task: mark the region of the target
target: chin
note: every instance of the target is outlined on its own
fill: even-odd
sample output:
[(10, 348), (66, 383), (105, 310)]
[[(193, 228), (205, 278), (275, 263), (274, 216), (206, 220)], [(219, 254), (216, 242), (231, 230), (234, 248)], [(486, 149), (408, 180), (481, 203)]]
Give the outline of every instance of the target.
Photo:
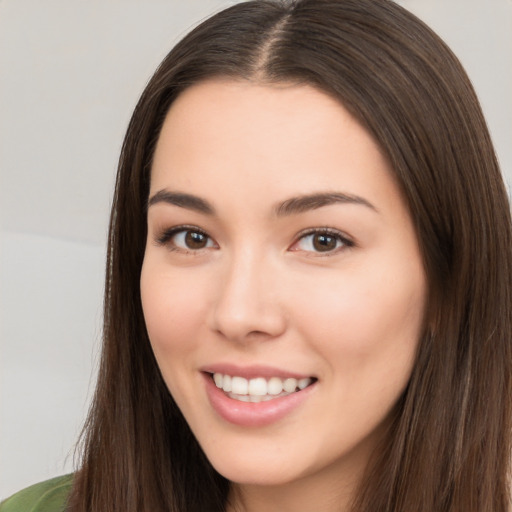
[(236, 484), (254, 486), (278, 486), (288, 484), (298, 479), (300, 479), (301, 475), (272, 468), (268, 466), (258, 466), (256, 467), (246, 464), (235, 465), (230, 463), (230, 464), (214, 466), (217, 471), (228, 480)]
[(260, 450), (256, 453), (245, 450), (227, 449), (219, 453), (206, 453), (207, 457), (216, 471), (230, 481), (237, 484), (246, 485), (277, 486), (286, 484), (303, 476), (304, 468), (299, 468), (297, 463), (294, 464), (289, 457), (283, 457), (277, 450), (270, 450), (266, 452)]

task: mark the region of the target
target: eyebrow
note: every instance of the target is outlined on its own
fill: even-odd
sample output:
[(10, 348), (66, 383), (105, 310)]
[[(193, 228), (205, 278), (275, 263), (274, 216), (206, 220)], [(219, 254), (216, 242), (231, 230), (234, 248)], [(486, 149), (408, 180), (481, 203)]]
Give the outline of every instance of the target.
[(277, 216), (286, 216), (320, 208), (326, 206), (334, 204), (353, 204), (365, 206), (378, 213), (377, 208), (365, 199), (359, 196), (350, 194), (335, 192), (323, 192), (299, 196), (291, 198), (279, 204), (275, 209)]
[[(335, 192), (321, 192), (293, 197), (278, 204), (274, 209), (275, 214), (280, 217), (301, 213), (334, 204), (353, 204), (365, 206), (376, 212), (378, 211), (370, 202), (359, 196), (350, 194)], [(163, 189), (154, 194), (148, 201), (147, 208), (159, 203), (165, 203), (199, 212), (208, 215), (216, 215), (215, 208), (206, 200), (194, 195), (180, 192), (174, 192)]]
[(172, 192), (164, 189), (159, 191), (148, 200), (147, 207), (148, 209), (153, 205), (160, 203), (165, 203), (188, 209), (209, 215), (215, 215), (215, 210), (209, 202), (197, 196), (180, 192)]

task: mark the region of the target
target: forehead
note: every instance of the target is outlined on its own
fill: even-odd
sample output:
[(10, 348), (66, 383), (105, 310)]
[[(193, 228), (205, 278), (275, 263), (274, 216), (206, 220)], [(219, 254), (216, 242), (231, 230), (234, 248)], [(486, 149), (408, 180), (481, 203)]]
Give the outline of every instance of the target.
[(279, 199), (318, 191), (337, 190), (371, 198), (385, 191), (397, 198), (399, 193), (393, 181), (392, 172), (381, 150), (369, 134), (336, 99), (310, 86), (285, 84), (261, 85), (243, 81), (212, 80), (195, 85), (184, 91), (172, 105), (167, 115), (157, 145), (152, 166), (151, 195), (164, 188), (170, 188), (201, 195), (224, 194), (227, 186), (241, 197), (245, 195), (260, 195), (260, 199)]

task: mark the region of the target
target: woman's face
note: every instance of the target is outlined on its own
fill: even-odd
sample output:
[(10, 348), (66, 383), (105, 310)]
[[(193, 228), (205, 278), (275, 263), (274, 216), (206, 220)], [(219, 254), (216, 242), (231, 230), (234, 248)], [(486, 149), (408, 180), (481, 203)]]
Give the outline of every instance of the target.
[(344, 473), (356, 478), (382, 434), (392, 408), (404, 390), (410, 376), (421, 330), (426, 296), (426, 280), (412, 222), (388, 164), (375, 142), (338, 101), (311, 87), (286, 85), (262, 86), (244, 82), (218, 80), (194, 85), (179, 96), (167, 115), (154, 155), (148, 212), (148, 237), (141, 278), (142, 303), (150, 340), (164, 380), (212, 465), (225, 477), (240, 484), (274, 485), (340, 477)]

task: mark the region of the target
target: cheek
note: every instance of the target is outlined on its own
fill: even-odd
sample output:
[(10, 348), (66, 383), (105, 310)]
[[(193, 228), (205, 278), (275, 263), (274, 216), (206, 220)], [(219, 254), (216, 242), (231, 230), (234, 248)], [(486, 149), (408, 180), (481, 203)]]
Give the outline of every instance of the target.
[(324, 373), (325, 387), (333, 390), (333, 398), (329, 403), (329, 416), (337, 420), (330, 423), (329, 438), (342, 440), (341, 444), (349, 443), (373, 432), (377, 433), (407, 385), (413, 366), (422, 326), (424, 303), (424, 285), (422, 272), (411, 274), (415, 279), (391, 278), (389, 273), (383, 280), (371, 272), (360, 274), (355, 272), (336, 283), (331, 282), (332, 292), (320, 294), (320, 288), (302, 306), (302, 327), (308, 338), (309, 343), (329, 366), (329, 371)]
[(207, 290), (197, 286), (187, 277), (187, 271), (172, 271), (167, 264), (157, 265), (150, 259), (144, 263), (141, 274), (141, 299), (146, 326), (151, 346), (164, 381), (181, 410), (186, 410), (187, 404), (195, 402), (188, 384), (190, 371), (196, 366), (195, 355), (202, 338), (201, 328), (207, 294)]
[(306, 300), (300, 305), (302, 326), (311, 341), (333, 368), (334, 374), (343, 376), (352, 375), (345, 382), (364, 386), (367, 381), (376, 379), (407, 380), (411, 369), (422, 328), (425, 298), (425, 281), (420, 264), (406, 265), (392, 265), (391, 261), (377, 265), (366, 264), (359, 269), (353, 268), (322, 286), (311, 287)]
[(141, 275), (141, 297), (144, 316), (149, 337), (157, 359), (160, 365), (160, 355), (168, 353), (174, 354), (194, 348), (194, 343), (197, 337), (190, 335), (200, 326), (200, 319), (204, 317), (205, 291), (188, 280), (185, 272), (171, 272), (165, 268), (161, 270), (156, 266), (145, 262)]

